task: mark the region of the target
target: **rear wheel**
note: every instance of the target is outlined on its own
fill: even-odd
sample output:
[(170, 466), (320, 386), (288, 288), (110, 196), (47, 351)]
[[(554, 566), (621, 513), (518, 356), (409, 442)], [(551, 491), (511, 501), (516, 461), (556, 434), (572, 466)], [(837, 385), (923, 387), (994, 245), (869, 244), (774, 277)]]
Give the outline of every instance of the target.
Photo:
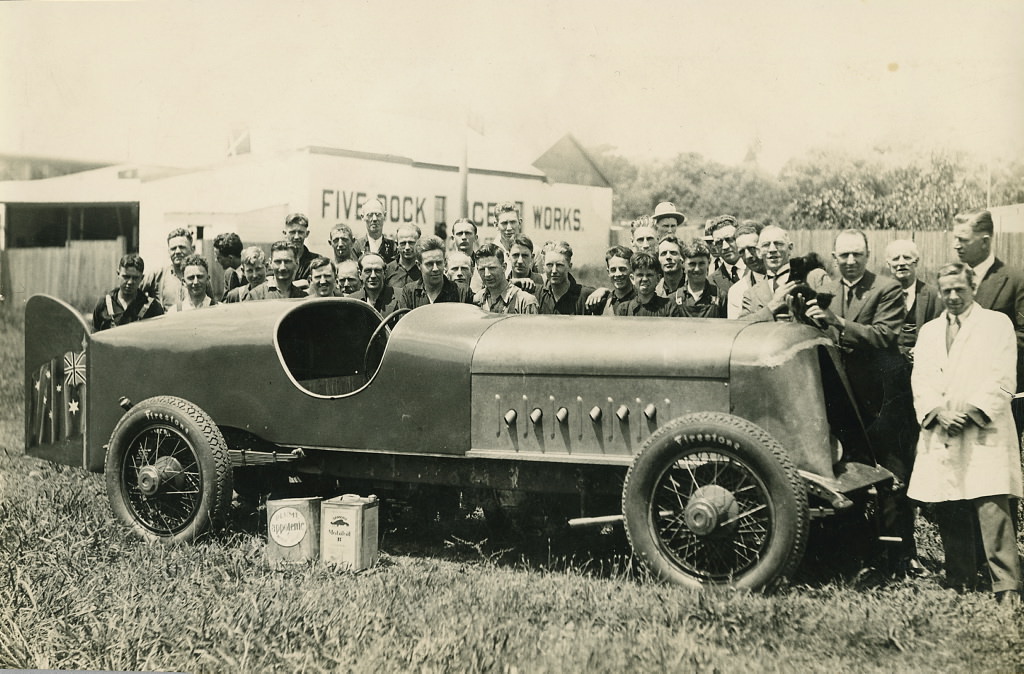
[(105, 478), (109, 501), (114, 514), (145, 540), (166, 543), (193, 540), (225, 516), (230, 504), (232, 483), (228, 450), (220, 431), (209, 416), (195, 405), (176, 397), (163, 396), (144, 400), (124, 415), (115, 428), (111, 437), (105, 461)]
[(688, 587), (726, 586), (744, 589), (768, 589), (792, 572), (802, 557), (808, 530), (808, 510), (804, 485), (783, 448), (761, 428), (741, 418), (719, 413), (697, 413), (674, 420), (653, 435), (630, 467), (623, 491), (623, 510), (627, 534), (636, 554), (659, 578)]

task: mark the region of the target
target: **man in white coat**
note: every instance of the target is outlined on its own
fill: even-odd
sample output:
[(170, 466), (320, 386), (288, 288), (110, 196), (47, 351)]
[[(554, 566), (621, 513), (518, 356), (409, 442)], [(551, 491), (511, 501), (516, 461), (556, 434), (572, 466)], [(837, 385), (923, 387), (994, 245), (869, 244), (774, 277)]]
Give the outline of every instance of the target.
[(1009, 510), (1009, 496), (1022, 497), (1022, 470), (1009, 399), (1016, 383), (1016, 344), (1013, 326), (1004, 314), (983, 308), (973, 301), (975, 283), (972, 270), (966, 264), (956, 263), (943, 266), (938, 273), (939, 294), (946, 311), (921, 327), (915, 349), (912, 377), (915, 411), (922, 428), (908, 491), (910, 499), (932, 503), (944, 548), (947, 583), (957, 589), (974, 587), (977, 571), (974, 536), (976, 521), (996, 598), (1020, 602), (1021, 577), (1015, 533)]

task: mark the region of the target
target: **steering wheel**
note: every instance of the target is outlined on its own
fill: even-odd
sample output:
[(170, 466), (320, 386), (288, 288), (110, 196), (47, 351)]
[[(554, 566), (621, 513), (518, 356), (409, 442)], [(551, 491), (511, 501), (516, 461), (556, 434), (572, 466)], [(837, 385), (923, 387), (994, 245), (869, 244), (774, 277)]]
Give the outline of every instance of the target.
[(410, 312), (413, 308), (401, 308), (392, 312), (383, 318), (382, 322), (375, 328), (368, 341), (367, 346), (364, 352), (363, 364), (367, 382), (371, 376), (369, 369), (369, 364), (370, 352), (375, 342), (390, 322), (406, 313)]

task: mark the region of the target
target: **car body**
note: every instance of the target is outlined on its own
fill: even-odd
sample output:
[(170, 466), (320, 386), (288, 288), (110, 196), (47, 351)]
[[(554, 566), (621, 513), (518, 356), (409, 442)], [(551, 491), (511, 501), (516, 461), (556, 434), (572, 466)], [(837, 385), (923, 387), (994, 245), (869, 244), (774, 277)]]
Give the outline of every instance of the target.
[[(343, 298), (249, 302), (160, 317), (93, 334), (72, 308), (48, 296), (34, 296), (26, 306), (26, 447), (29, 454), (106, 473), (113, 510), (145, 538), (166, 541), (194, 538), (222, 513), (242, 467), (353, 480), (579, 496), (581, 521), (623, 517), (634, 548), (662, 577), (685, 584), (767, 587), (784, 577), (801, 557), (812, 504), (818, 514), (849, 507), (893, 476), (875, 464), (835, 350), (819, 331), (803, 325), (700, 319), (496, 315), (470, 305), (440, 304), (418, 308), (391, 325), (366, 302)], [(731, 562), (721, 565), (676, 549), (675, 526), (703, 544), (728, 547)], [(683, 481), (687, 486), (676, 508), (657, 504)], [(610, 495), (623, 514), (587, 510), (587, 503), (607, 505)], [(760, 551), (749, 560), (743, 554), (749, 545)], [(757, 540), (743, 542), (749, 528)], [(165, 440), (176, 448), (160, 453)]]

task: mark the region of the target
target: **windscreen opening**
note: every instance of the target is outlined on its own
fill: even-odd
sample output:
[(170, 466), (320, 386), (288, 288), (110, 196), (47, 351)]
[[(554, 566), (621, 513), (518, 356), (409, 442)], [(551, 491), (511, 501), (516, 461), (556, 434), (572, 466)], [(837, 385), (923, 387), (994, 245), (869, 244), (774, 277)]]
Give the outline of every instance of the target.
[[(277, 338), (280, 354), (285, 367), (293, 380), (308, 393), (327, 396), (342, 396), (353, 392), (364, 386), (373, 373), (364, 371), (364, 362), (369, 339), (382, 319), (368, 304), (356, 301), (313, 301), (292, 311), (283, 318), (278, 327)], [(370, 358), (371, 363), (379, 363), (379, 358)]]

